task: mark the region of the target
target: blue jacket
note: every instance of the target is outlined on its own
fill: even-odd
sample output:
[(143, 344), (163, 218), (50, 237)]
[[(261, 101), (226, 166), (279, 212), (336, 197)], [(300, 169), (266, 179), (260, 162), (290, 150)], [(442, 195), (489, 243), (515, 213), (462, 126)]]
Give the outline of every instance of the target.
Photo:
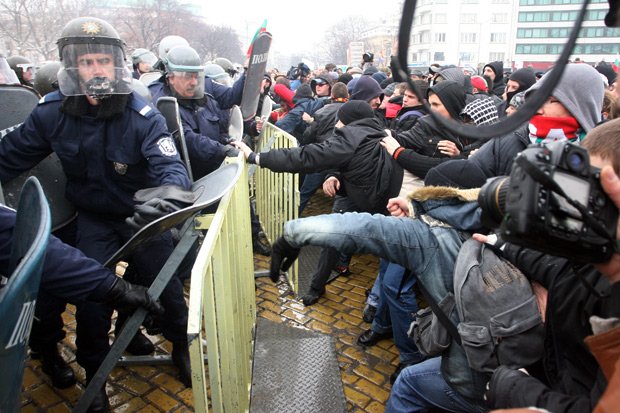
[(74, 116), (61, 111), (64, 96), (58, 92), (45, 95), (22, 125), (0, 141), (0, 181), (5, 182), (30, 169), (52, 152), (58, 155), (67, 178), (66, 196), (78, 209), (119, 218), (133, 215), (134, 204), (133, 197), (136, 190), (169, 184), (189, 188), (190, 184), (185, 166), (181, 161), (173, 141), (167, 130), (164, 118), (135, 93), (129, 95), (126, 106), (121, 113), (107, 119), (98, 119), (90, 115)]
[[(227, 142), (228, 138), (229, 114), (228, 110), (234, 105), (240, 105), (245, 79), (244, 75), (231, 87), (224, 86), (215, 82), (208, 78), (205, 79), (205, 98), (196, 101), (186, 100), (179, 100), (179, 108), (184, 135), (192, 167), (194, 179), (198, 179), (218, 168), (225, 156), (224, 146)], [(163, 78), (150, 84), (149, 88), (154, 106), (161, 96), (170, 96), (168, 88), (163, 82)]]
[(303, 98), (296, 102), (295, 103), (295, 107), (282, 119), (276, 122), (275, 126), (276, 126), (294, 136), (300, 141), (307, 126), (306, 122), (304, 122), (302, 117), (304, 112), (308, 113), (310, 115), (314, 115), (314, 113), (325, 105), (325, 100), (319, 100), (307, 98)]
[[(47, 248), (40, 287), (52, 295), (73, 303), (87, 299), (95, 301), (101, 300), (109, 291), (116, 279), (115, 275), (96, 261), (85, 256), (82, 252), (63, 243), (54, 236), (50, 236)], [(14, 211), (0, 205), (0, 268), (7, 269), (9, 264), (16, 215)], [(2, 274), (8, 276), (11, 274)]]

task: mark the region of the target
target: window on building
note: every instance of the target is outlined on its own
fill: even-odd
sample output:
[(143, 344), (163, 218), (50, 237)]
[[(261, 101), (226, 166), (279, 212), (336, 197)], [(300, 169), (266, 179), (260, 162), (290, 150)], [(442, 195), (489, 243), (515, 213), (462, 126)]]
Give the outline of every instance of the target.
[(434, 36), (434, 42), (437, 43), (445, 43), (446, 39), (446, 33), (435, 33)]
[(489, 61), (503, 61), (505, 57), (505, 53), (503, 52), (492, 52), (490, 53), (489, 54)]
[(445, 24), (447, 21), (447, 15), (444, 13), (438, 13), (434, 15), (433, 19), (435, 24)]
[(472, 43), (476, 43), (477, 39), (477, 33), (461, 33), (460, 36), (460, 43), (470, 44)]
[(461, 63), (465, 63), (474, 61), (473, 56), (474, 58), (474, 54), (470, 52), (460, 52), (459, 55), (459, 60)]
[(491, 17), (491, 23), (499, 23), (503, 24), (507, 23), (508, 19), (508, 14), (506, 13), (493, 13)]
[(420, 33), (420, 42), (423, 43), (429, 43), (430, 41), (430, 32), (428, 31), (424, 31)]
[(490, 43), (506, 43), (506, 33), (491, 33), (490, 36)]
[(473, 13), (465, 13), (460, 15), (460, 22), (466, 24), (472, 24), (477, 22), (477, 14)]
[(434, 61), (444, 61), (445, 59), (444, 52), (434, 52)]

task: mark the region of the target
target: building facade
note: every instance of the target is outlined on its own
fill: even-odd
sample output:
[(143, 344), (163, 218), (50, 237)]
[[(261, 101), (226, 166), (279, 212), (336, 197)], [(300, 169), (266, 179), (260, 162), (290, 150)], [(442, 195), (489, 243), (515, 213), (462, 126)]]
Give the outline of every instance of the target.
[[(551, 66), (558, 58), (569, 36), (583, 2), (582, 0), (519, 0), (515, 37), (515, 46), (514, 63), (515, 67), (532, 67), (536, 69), (543, 70)], [(620, 51), (620, 29), (605, 27), (603, 20), (608, 9), (608, 0), (591, 0), (577, 43), (572, 55), (571, 60), (577, 59), (589, 63), (596, 63), (604, 60), (609, 63), (617, 61)]]

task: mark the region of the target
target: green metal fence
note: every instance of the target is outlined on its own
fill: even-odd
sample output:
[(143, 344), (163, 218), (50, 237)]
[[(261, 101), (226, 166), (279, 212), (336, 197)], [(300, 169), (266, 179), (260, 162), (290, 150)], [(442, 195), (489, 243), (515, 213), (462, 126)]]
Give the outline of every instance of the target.
[[(264, 230), (271, 243), (281, 235), (284, 223), (298, 217), (299, 201), (299, 195), (298, 174), (284, 173), (276, 173), (264, 168), (257, 167), (254, 176), (254, 193), (256, 200), (256, 210)], [(257, 153), (271, 149), (297, 147), (297, 140), (291, 135), (269, 123), (265, 123), (255, 149)], [(298, 292), (298, 271), (297, 262), (288, 272), (288, 278), (295, 292)]]
[[(192, 270), (189, 306), (188, 336), (189, 342), (195, 412), (207, 412), (209, 403), (206, 391), (209, 387), (212, 410), (217, 413), (249, 412), (254, 332), (256, 316), (254, 274), (249, 213), (249, 199), (247, 167), (241, 154), (236, 158), (228, 158), (228, 161), (244, 163), (240, 173), (236, 178), (237, 182), (229, 193), (222, 198), (215, 214), (196, 218), (201, 229), (209, 228)], [(203, 347), (207, 343), (208, 372), (205, 368)]]

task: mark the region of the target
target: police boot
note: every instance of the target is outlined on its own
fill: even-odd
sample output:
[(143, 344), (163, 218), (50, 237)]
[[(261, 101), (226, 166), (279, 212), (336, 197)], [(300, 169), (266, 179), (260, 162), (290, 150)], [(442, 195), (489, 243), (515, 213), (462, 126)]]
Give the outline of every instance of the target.
[[(87, 413), (98, 413), (109, 412), (110, 408), (108, 397), (105, 390), (106, 384), (104, 382), (101, 388), (97, 391), (96, 395), (91, 404), (87, 410)], [(90, 383), (96, 372), (96, 368), (93, 372), (91, 369), (87, 369), (86, 372), (87, 383)]]
[(192, 387), (191, 374), (191, 367), (190, 363), (188, 343), (186, 342), (173, 342), (172, 356), (172, 360), (174, 365), (178, 368), (179, 372), (179, 379), (186, 387), (190, 388)]
[(58, 348), (56, 343), (52, 343), (41, 348), (39, 353), (43, 372), (49, 376), (54, 387), (63, 389), (70, 387), (76, 383), (76, 379), (73, 371), (69, 365), (64, 360), (59, 353)]

